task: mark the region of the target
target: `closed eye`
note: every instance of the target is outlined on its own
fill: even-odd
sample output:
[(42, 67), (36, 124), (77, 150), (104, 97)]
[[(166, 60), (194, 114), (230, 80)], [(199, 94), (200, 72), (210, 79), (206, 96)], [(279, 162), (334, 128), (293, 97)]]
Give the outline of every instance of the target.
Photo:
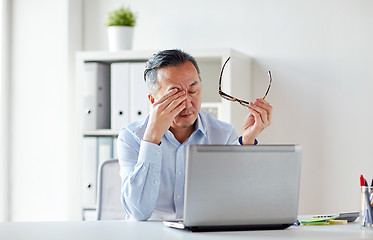
[(179, 92), (181, 89), (177, 87), (173, 87), (168, 90), (170, 91), (174, 89), (177, 89)]
[(189, 91), (190, 94), (194, 94), (198, 91)]

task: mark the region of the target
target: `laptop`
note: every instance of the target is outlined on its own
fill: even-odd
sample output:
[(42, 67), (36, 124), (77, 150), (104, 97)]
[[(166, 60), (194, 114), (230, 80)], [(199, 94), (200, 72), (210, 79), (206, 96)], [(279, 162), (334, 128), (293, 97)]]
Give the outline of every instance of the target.
[(294, 224), (297, 220), (301, 165), (301, 155), (302, 149), (300, 145), (258, 145), (254, 146), (228, 145), (191, 145), (187, 148), (184, 205), (184, 221), (163, 221), (166, 226), (194, 231), (258, 230), (284, 229)]

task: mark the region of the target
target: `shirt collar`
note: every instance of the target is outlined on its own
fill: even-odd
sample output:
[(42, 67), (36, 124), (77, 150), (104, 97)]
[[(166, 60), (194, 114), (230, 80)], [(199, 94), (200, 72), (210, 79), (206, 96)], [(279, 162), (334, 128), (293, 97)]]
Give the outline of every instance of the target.
[[(195, 134), (199, 131), (206, 136), (207, 136), (206, 128), (205, 127), (203, 123), (203, 120), (201, 118), (201, 113), (199, 113), (196, 121), (195, 129), (191, 135), (191, 136)], [(169, 130), (168, 130), (165, 135), (166, 138), (170, 140), (173, 135)]]
[(201, 113), (199, 113), (196, 121), (196, 128), (195, 132), (200, 131), (206, 136), (207, 136), (206, 131), (206, 129), (201, 118)]

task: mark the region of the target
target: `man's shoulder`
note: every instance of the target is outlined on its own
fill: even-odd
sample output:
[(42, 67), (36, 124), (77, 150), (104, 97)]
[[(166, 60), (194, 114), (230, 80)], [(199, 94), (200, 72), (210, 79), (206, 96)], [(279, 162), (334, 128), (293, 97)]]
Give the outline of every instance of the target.
[(122, 127), (119, 133), (119, 135), (124, 135), (125, 133), (133, 135), (141, 139), (145, 131), (147, 123), (147, 119), (149, 118), (145, 118), (131, 123)]
[(216, 119), (215, 117), (208, 113), (202, 110), (201, 109), (200, 114), (201, 120), (203, 125), (206, 129), (210, 128), (211, 129), (220, 129), (231, 130), (233, 127), (233, 125), (229, 123), (225, 122), (221, 120)]

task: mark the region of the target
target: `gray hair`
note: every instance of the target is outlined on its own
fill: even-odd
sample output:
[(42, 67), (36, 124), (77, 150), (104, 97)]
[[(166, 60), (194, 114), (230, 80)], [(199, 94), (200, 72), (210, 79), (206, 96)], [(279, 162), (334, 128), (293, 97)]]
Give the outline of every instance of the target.
[(144, 73), (144, 79), (146, 83), (148, 90), (149, 94), (150, 94), (154, 97), (160, 87), (157, 78), (157, 74), (158, 70), (164, 67), (171, 66), (178, 66), (188, 61), (192, 63), (197, 71), (199, 77), (200, 79), (200, 71), (197, 63), (193, 57), (189, 54), (181, 50), (177, 49), (167, 50), (161, 51), (154, 55), (147, 61), (146, 66)]

